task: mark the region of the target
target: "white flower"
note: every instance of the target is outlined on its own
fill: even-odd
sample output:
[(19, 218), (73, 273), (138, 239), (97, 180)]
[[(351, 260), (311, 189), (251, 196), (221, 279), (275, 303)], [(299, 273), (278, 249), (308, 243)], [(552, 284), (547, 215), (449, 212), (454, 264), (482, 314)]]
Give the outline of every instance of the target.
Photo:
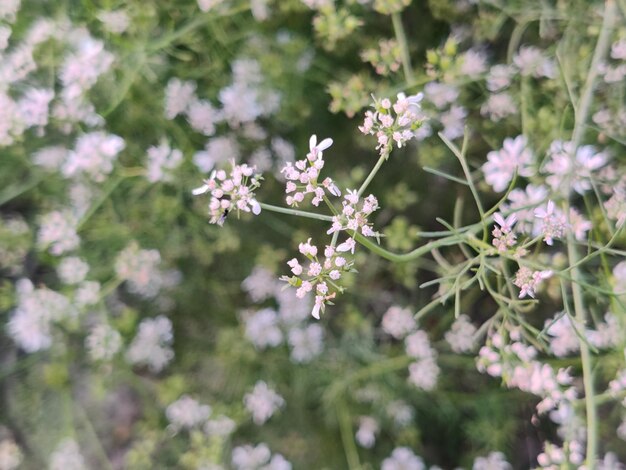
[(173, 340), (172, 327), (171, 321), (162, 315), (152, 319), (145, 319), (140, 323), (138, 332), (131, 344), (127, 352), (127, 359), (131, 364), (146, 365), (153, 372), (160, 372), (171, 360), (175, 356), (170, 346)]
[(0, 470), (14, 470), (18, 468), (21, 463), (23, 459), (23, 455), (20, 449), (14, 441), (9, 438), (7, 438), (0, 441)]
[(87, 466), (82, 455), (81, 456), (79, 445), (72, 439), (68, 438), (60, 442), (50, 457), (49, 470), (87, 470)]
[(487, 156), (488, 161), (482, 167), (486, 182), (493, 187), (494, 191), (501, 192), (506, 189), (516, 171), (518, 175), (526, 177), (531, 176), (534, 172), (531, 166), (534, 160), (533, 152), (528, 148), (525, 136), (521, 135), (514, 139), (506, 138), (503, 143), (503, 148), (498, 151), (490, 151)]
[(92, 359), (98, 361), (107, 361), (113, 358), (121, 348), (122, 344), (122, 339), (119, 332), (107, 324), (99, 324), (92, 329), (85, 341), (85, 345)]
[(359, 420), (359, 427), (357, 431), (355, 436), (357, 443), (361, 446), (365, 448), (371, 448), (375, 443), (376, 439), (376, 435), (379, 431), (379, 427), (378, 423), (374, 418), (367, 416), (362, 416)]
[(202, 405), (196, 400), (187, 395), (184, 395), (176, 401), (172, 403), (167, 407), (166, 412), (167, 419), (175, 429), (190, 429), (202, 425), (209, 417), (211, 413), (211, 407), (207, 405)]
[(255, 385), (252, 391), (244, 396), (244, 404), (246, 408), (252, 415), (253, 421), (258, 425), (262, 425), (279, 409), (285, 406), (285, 402), (283, 398), (272, 389), (268, 387), (264, 381), (258, 381)]
[(62, 260), (57, 269), (60, 280), (66, 284), (77, 284), (84, 280), (89, 269), (89, 265), (85, 261), (78, 257), (67, 257)]
[(333, 144), (333, 140), (330, 138), (323, 139), (318, 145), (317, 142), (317, 138), (315, 134), (310, 137), (309, 144), (310, 151), (308, 155), (307, 153), (307, 158), (312, 161), (322, 159), (323, 155), (323, 151), (329, 148)]
[(291, 358), (293, 362), (300, 363), (304, 363), (309, 362), (322, 353), (323, 349), (323, 338), (324, 332), (322, 327), (316, 324), (312, 324), (304, 328), (293, 328), (289, 331), (288, 340), (291, 347)]
[(476, 333), (476, 329), (467, 315), (460, 315), (452, 325), (450, 331), (446, 332), (445, 339), (450, 345), (452, 349), (456, 353), (464, 353), (472, 351), (476, 345), (476, 341), (473, 335)]
[(283, 339), (283, 335), (278, 325), (279, 319), (277, 313), (273, 310), (269, 308), (265, 308), (256, 312), (248, 314), (244, 316), (245, 326), (245, 336), (250, 341), (258, 348), (263, 349), (267, 347), (275, 347), (282, 343)]
[(421, 458), (413, 453), (411, 449), (407, 447), (399, 447), (394, 449), (390, 457), (387, 457), (382, 463), (381, 470), (426, 470), (425, 464)]
[(382, 327), (385, 332), (397, 339), (402, 339), (405, 337), (415, 329), (417, 325), (413, 317), (413, 313), (408, 309), (404, 309), (398, 306), (391, 306), (384, 315), (382, 321)]
[(477, 457), (473, 464), (472, 470), (511, 470), (512, 466), (507, 462), (504, 455), (500, 452), (492, 452), (486, 457)]

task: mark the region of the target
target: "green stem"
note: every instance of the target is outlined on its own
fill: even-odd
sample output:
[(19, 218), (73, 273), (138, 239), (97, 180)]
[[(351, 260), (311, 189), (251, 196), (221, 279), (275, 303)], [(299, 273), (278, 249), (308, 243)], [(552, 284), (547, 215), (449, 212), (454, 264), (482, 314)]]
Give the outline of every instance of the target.
[[(598, 433), (597, 412), (594, 397), (594, 393), (593, 374), (591, 362), (591, 354), (588, 344), (584, 341), (580, 341), (580, 354), (582, 365), (587, 427), (587, 443), (586, 458), (587, 468), (593, 470), (595, 466)], [(574, 268), (571, 273), (572, 279), (571, 285), (576, 322), (584, 329), (586, 325), (586, 314), (580, 284), (580, 272), (578, 268)], [(579, 256), (572, 240), (568, 240), (567, 244), (569, 261), (570, 265), (576, 264)]]
[[(610, 37), (613, 26), (613, 22), (617, 14), (614, 0), (606, 0), (602, 25), (580, 100), (575, 109), (575, 125), (572, 138), (574, 150), (578, 147), (582, 141), (588, 115), (591, 107), (593, 95), (600, 64), (606, 55), (610, 44)], [(580, 341), (580, 351), (583, 373), (583, 382), (585, 394), (585, 401), (587, 432), (586, 464), (589, 470), (593, 470), (595, 466), (598, 436), (597, 410), (594, 395), (594, 388), (590, 349), (586, 341)], [(575, 317), (581, 328), (585, 328), (587, 317), (584, 304), (581, 286), (581, 273), (578, 267), (574, 267), (571, 271), (571, 285)], [(569, 232), (568, 237), (567, 249), (570, 266), (577, 266), (579, 258), (573, 235)], [(569, 201), (566, 208), (566, 214), (569, 214)]]
[(366, 189), (377, 173), (386, 159), (388, 158), (388, 154), (382, 154), (379, 158), (376, 164), (358, 190), (357, 195), (360, 197)]
[(412, 84), (414, 80), (413, 72), (410, 57), (406, 36), (401, 17), (399, 12), (394, 12), (391, 16), (395, 35), (400, 47), (404, 74), (407, 84)]
[(16, 187), (12, 186), (5, 189), (1, 195), (0, 193), (0, 206), (18, 197), (24, 193), (35, 187), (44, 179), (44, 175), (39, 175), (34, 177), (26, 183), (20, 186)]
[(401, 254), (397, 254), (389, 251), (381, 247), (366, 237), (357, 233), (354, 238), (359, 243), (381, 257), (395, 263), (402, 263), (416, 260), (416, 259), (429, 253), (434, 249), (445, 246), (451, 246), (456, 245), (463, 241), (458, 235), (453, 235), (436, 240), (431, 241), (407, 253)]
[(352, 470), (360, 470), (361, 466), (359, 460), (358, 451), (354, 442), (352, 426), (349, 413), (343, 400), (337, 402), (336, 407), (340, 430), (341, 437), (349, 469)]
[(332, 217), (327, 215), (317, 214), (305, 211), (294, 209), (282, 207), (264, 203), (260, 203), (261, 208), (264, 210), (280, 213), (314, 219), (324, 221), (332, 222)]
[(573, 140), (575, 150), (581, 143), (587, 119), (591, 105), (597, 77), (600, 69), (600, 65), (607, 53), (610, 45), (610, 38), (613, 27), (613, 22), (617, 14), (614, 0), (606, 0), (602, 26), (594, 52), (579, 104), (575, 108), (575, 127), (572, 140)]

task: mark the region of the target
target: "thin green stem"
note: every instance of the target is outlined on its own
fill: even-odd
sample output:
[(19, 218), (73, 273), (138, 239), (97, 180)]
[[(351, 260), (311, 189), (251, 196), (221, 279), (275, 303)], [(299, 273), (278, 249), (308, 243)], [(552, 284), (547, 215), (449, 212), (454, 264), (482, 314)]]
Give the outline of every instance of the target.
[(359, 459), (358, 452), (353, 437), (352, 425), (350, 420), (350, 416), (344, 401), (341, 400), (336, 403), (336, 408), (339, 424), (341, 437), (349, 469), (352, 470), (361, 470), (361, 465)]
[(381, 167), (384, 162), (388, 158), (388, 154), (382, 154), (379, 158), (376, 164), (360, 187), (357, 193), (359, 197), (362, 195)]
[[(574, 150), (578, 147), (582, 141), (587, 120), (591, 105), (600, 64), (608, 52), (613, 22), (617, 14), (614, 0), (606, 0), (602, 25), (579, 103), (575, 108), (575, 125), (572, 138)], [(594, 394), (594, 384), (590, 349), (586, 341), (580, 341), (580, 353), (582, 365), (586, 415), (587, 434), (586, 464), (588, 469), (594, 470), (597, 451), (598, 431), (597, 412)], [(581, 328), (585, 328), (587, 319), (581, 286), (581, 273), (578, 267), (574, 267), (571, 271), (571, 285), (575, 317)], [(568, 237), (567, 249), (570, 266), (577, 266), (579, 258), (577, 248), (574, 242), (573, 234), (569, 232)], [(566, 214), (569, 214), (569, 201), (566, 208)]]
[(459, 244), (462, 240), (458, 235), (453, 235), (436, 240), (431, 241), (407, 253), (401, 254), (397, 254), (389, 251), (381, 247), (366, 237), (357, 233), (354, 238), (359, 243), (381, 257), (395, 263), (401, 263), (413, 261), (426, 254), (430, 253), (433, 249), (445, 246), (451, 246)]
[(44, 179), (44, 175), (39, 175), (34, 177), (25, 183), (16, 187), (15, 186), (11, 186), (5, 189), (0, 195), (0, 206), (18, 197), (31, 189), (35, 187)]
[[(580, 353), (582, 365), (587, 427), (587, 447), (586, 458), (587, 468), (593, 470), (595, 467), (598, 434), (597, 413), (594, 397), (594, 391), (593, 374), (591, 362), (591, 354), (588, 344), (584, 341), (580, 341)], [(575, 317), (581, 328), (585, 328), (586, 322), (586, 314), (580, 284), (580, 279), (581, 275), (578, 268), (574, 268), (571, 273), (572, 277), (571, 287), (574, 307)], [(570, 240), (567, 245), (569, 261), (570, 265), (575, 265), (578, 259), (578, 254), (573, 242)]]
[(606, 0), (602, 26), (594, 52), (585, 83), (578, 106), (575, 107), (575, 126), (572, 140), (574, 149), (578, 147), (582, 141), (587, 119), (591, 106), (597, 77), (600, 69), (600, 65), (607, 53), (610, 45), (610, 39), (613, 28), (613, 21), (617, 15), (616, 6), (614, 0)]
[(395, 35), (400, 47), (404, 76), (407, 84), (412, 84), (414, 79), (413, 73), (407, 40), (400, 13), (396, 12), (391, 15)]
[(265, 203), (260, 203), (261, 208), (264, 210), (280, 213), (314, 219), (324, 221), (332, 222), (332, 217), (327, 215), (313, 213), (305, 211), (294, 209), (277, 206)]

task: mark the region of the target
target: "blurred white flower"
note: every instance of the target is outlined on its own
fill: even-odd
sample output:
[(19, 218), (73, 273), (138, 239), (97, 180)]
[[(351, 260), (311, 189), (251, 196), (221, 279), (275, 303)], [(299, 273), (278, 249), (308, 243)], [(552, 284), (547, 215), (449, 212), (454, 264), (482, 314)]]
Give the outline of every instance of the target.
[(302, 328), (293, 328), (289, 331), (288, 340), (291, 347), (291, 358), (294, 363), (304, 363), (309, 362), (322, 353), (324, 345), (323, 342), (324, 330), (319, 324), (312, 324)]
[(144, 365), (148, 367), (152, 372), (160, 372), (171, 360), (174, 356), (174, 352), (171, 348), (171, 344), (173, 340), (172, 327), (171, 321), (162, 315), (152, 319), (145, 319), (140, 323), (138, 332), (131, 343), (126, 355), (127, 359), (131, 364)]
[(423, 460), (418, 456), (408, 447), (399, 447), (394, 449), (390, 457), (387, 457), (382, 463), (381, 470), (426, 470)]
[(0, 441), (0, 470), (14, 470), (18, 468), (21, 463), (23, 459), (23, 455), (20, 449), (17, 445), (12, 439), (8, 438)]
[(476, 329), (474, 325), (471, 322), (468, 316), (463, 314), (456, 319), (452, 325), (450, 330), (445, 333), (445, 339), (450, 345), (452, 349), (455, 353), (466, 353), (471, 351), (475, 348), (476, 344), (474, 336)]
[(78, 257), (73, 256), (63, 258), (57, 269), (57, 272), (61, 281), (66, 284), (77, 284), (84, 280), (89, 270), (89, 266), (85, 261)]
[(99, 324), (94, 327), (91, 330), (85, 341), (85, 345), (91, 358), (96, 361), (107, 361), (112, 359), (122, 347), (122, 338), (119, 332), (107, 324)]
[(245, 330), (245, 336), (250, 341), (258, 348), (263, 349), (267, 347), (275, 347), (282, 343), (283, 339), (283, 334), (278, 323), (279, 319), (277, 314), (273, 309), (266, 308), (252, 313), (244, 314)]
[(472, 470), (511, 470), (513, 467), (507, 462), (503, 453), (499, 452), (491, 452), (488, 456), (484, 457), (477, 457), (474, 461), (473, 465)]
[(253, 421), (258, 425), (262, 425), (279, 409), (285, 406), (285, 400), (272, 389), (268, 387), (264, 381), (258, 381), (251, 392), (244, 396), (244, 404), (246, 408), (252, 415)]
[(73, 439), (67, 438), (59, 443), (50, 457), (49, 470), (87, 470), (88, 468), (77, 444)]
[(97, 18), (102, 22), (105, 29), (110, 32), (114, 34), (120, 34), (126, 31), (130, 24), (130, 18), (127, 12), (123, 10), (115, 10), (111, 11), (102, 11), (98, 13)]
[(187, 395), (183, 396), (168, 406), (165, 413), (169, 422), (176, 430), (181, 429), (191, 429), (195, 427), (200, 426), (206, 422), (212, 411), (210, 406), (201, 404), (196, 400)]
[(382, 327), (385, 332), (397, 339), (403, 339), (411, 332), (416, 329), (417, 325), (413, 317), (413, 313), (408, 309), (397, 306), (391, 306), (385, 313), (382, 320)]
[(374, 446), (376, 439), (376, 435), (379, 431), (379, 426), (377, 421), (373, 417), (367, 416), (363, 416), (359, 418), (359, 426), (356, 432), (355, 438), (358, 444), (362, 447), (366, 448), (370, 448)]

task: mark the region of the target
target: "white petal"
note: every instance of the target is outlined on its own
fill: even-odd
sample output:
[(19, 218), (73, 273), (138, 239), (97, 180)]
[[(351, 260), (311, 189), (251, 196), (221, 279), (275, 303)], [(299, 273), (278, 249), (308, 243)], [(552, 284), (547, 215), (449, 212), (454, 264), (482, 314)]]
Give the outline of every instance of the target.
[(206, 184), (204, 185), (193, 190), (192, 189), (192, 194), (195, 195), (200, 195), (205, 193), (208, 192), (209, 188), (210, 187)]
[(261, 212), (261, 207), (259, 203), (255, 200), (253, 198), (250, 202), (250, 204), (252, 208), (252, 213), (255, 215), (259, 215)]
[(310, 151), (314, 151), (312, 150), (316, 147), (317, 139), (315, 134), (313, 134), (310, 138), (309, 143)]
[(318, 150), (321, 151), (322, 151), (328, 148), (333, 144), (333, 140), (331, 138), (327, 138), (323, 140), (317, 145)]

